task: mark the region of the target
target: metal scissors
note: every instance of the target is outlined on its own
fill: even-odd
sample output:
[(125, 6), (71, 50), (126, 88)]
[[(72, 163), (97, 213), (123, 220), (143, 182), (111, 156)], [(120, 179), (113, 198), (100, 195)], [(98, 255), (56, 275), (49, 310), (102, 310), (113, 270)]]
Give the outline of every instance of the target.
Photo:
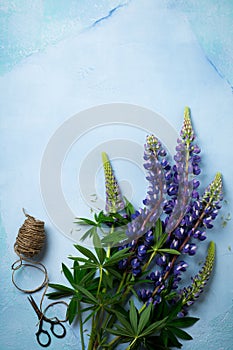
[[(28, 299), (33, 308), (37, 315), (39, 320), (39, 328), (37, 332), (34, 334), (36, 334), (37, 342), (43, 347), (47, 347), (50, 345), (51, 341), (51, 337), (48, 331), (43, 329), (43, 322), (46, 322), (51, 324), (50, 328), (51, 332), (55, 337), (59, 338), (63, 338), (66, 334), (66, 330), (63, 324), (57, 319), (53, 320), (46, 317), (40, 310), (33, 297), (31, 295)], [(42, 341), (41, 338), (42, 335), (45, 335), (47, 338), (47, 342)], [(60, 327), (61, 332), (56, 333), (55, 329)]]

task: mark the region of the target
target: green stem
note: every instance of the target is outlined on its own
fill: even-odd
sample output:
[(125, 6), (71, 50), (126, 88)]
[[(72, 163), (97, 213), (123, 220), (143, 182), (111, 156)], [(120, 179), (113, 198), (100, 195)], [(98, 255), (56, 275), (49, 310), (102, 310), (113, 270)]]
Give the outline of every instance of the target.
[(120, 336), (116, 336), (118, 337), (115, 337), (112, 341), (108, 343), (107, 348), (107, 349), (111, 349), (111, 348), (116, 342), (120, 340)]
[(137, 341), (138, 337), (135, 337), (134, 339), (129, 345), (126, 349), (126, 350), (130, 350), (136, 341)]
[(96, 338), (95, 333), (95, 318), (93, 315), (92, 320), (92, 324), (91, 333), (88, 346), (88, 350), (93, 350), (94, 346), (95, 338)]
[(79, 300), (78, 302), (78, 312), (79, 320), (80, 334), (81, 342), (82, 350), (85, 350), (84, 336), (83, 327), (82, 317), (81, 304)]
[(149, 259), (145, 265), (143, 267), (142, 271), (144, 272), (148, 267), (156, 255), (157, 253), (157, 249), (155, 249), (151, 255)]
[(103, 273), (103, 269), (102, 266), (99, 266), (100, 274), (99, 278), (99, 282), (97, 292), (97, 297), (99, 295), (102, 282)]

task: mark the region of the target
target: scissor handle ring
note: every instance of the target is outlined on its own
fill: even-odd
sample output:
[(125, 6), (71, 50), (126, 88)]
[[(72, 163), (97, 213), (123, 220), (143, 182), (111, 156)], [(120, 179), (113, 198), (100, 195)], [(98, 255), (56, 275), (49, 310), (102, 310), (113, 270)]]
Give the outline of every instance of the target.
[[(58, 322), (51, 322), (51, 328), (50, 328), (53, 335), (58, 338), (62, 338), (65, 337), (66, 333), (66, 329), (62, 323)], [(56, 326), (60, 326), (58, 327), (62, 328), (63, 332), (60, 334), (58, 334), (55, 332)]]
[[(44, 347), (48, 347), (51, 343), (51, 337), (48, 332), (49, 331), (44, 330), (40, 328), (38, 332), (36, 334), (37, 341), (40, 346)], [(46, 335), (48, 340), (47, 343), (42, 342), (40, 339), (42, 333)]]

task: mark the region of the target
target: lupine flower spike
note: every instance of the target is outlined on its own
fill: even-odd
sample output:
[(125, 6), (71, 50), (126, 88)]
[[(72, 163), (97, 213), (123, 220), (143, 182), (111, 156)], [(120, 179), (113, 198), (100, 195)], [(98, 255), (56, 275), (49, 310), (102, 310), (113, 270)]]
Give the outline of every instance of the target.
[(212, 271), (213, 269), (215, 258), (215, 245), (213, 241), (211, 241), (209, 245), (208, 251), (205, 262), (202, 268), (196, 276), (192, 278), (192, 284), (188, 287), (183, 289), (181, 293), (181, 298), (184, 309), (181, 313), (180, 316), (181, 316), (185, 315), (186, 311), (186, 307), (192, 305), (196, 299), (198, 299), (209, 279)]
[(195, 137), (191, 123), (190, 115), (190, 111), (187, 106), (184, 111), (184, 121), (182, 129), (181, 128), (180, 138), (177, 140), (178, 144), (176, 148), (177, 153), (174, 157), (176, 164), (174, 167), (174, 177), (173, 182), (170, 186), (168, 190), (168, 195), (173, 195), (173, 199), (174, 205), (172, 212), (166, 225), (166, 232), (170, 234), (179, 224), (183, 218), (188, 208), (188, 204), (192, 198), (193, 192), (193, 188), (196, 182), (194, 182), (193, 177), (199, 174), (198, 162), (200, 161), (200, 157), (195, 154), (195, 147), (197, 150), (197, 146), (193, 144)]
[(104, 171), (105, 178), (106, 194), (106, 204), (105, 209), (107, 213), (116, 213), (124, 209), (125, 205), (120, 189), (120, 188), (116, 179), (110, 162), (106, 153), (104, 151), (102, 154), (102, 160)]
[(149, 185), (146, 198), (143, 202), (145, 205), (145, 207), (139, 209), (137, 217), (135, 217), (133, 221), (128, 224), (128, 228), (126, 233), (128, 236), (133, 238), (142, 236), (144, 234), (153, 226), (162, 213), (165, 199), (164, 200), (164, 195), (166, 192), (166, 185), (164, 173), (162, 165), (161, 166), (162, 160), (166, 155), (166, 152), (157, 138), (153, 135), (149, 135), (145, 146), (144, 157), (145, 162), (144, 165), (145, 168), (148, 172), (147, 178)]

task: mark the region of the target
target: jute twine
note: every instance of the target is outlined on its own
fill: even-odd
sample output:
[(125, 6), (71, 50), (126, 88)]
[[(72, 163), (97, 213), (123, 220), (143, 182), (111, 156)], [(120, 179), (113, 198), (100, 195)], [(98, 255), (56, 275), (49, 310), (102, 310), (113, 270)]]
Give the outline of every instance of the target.
[[(32, 216), (26, 213), (24, 209), (23, 210), (26, 218), (23, 224), (20, 228), (18, 232), (14, 246), (14, 251), (20, 258), (12, 264), (12, 281), (15, 287), (22, 292), (31, 294), (40, 290), (45, 287), (40, 303), (40, 310), (42, 313), (44, 315), (49, 308), (57, 304), (63, 304), (68, 307), (67, 303), (63, 301), (57, 301), (50, 304), (45, 308), (44, 312), (42, 312), (42, 306), (43, 300), (48, 287), (48, 282), (49, 282), (47, 270), (45, 266), (40, 262), (31, 259), (35, 256), (39, 254), (42, 250), (44, 246), (46, 237), (44, 227), (44, 222), (36, 219)], [(30, 267), (35, 268), (43, 272), (44, 276), (44, 279), (40, 286), (30, 290), (21, 288), (16, 284), (14, 276), (16, 271), (22, 267)], [(62, 320), (56, 318), (57, 321), (62, 322), (67, 322), (67, 317)]]
[[(19, 256), (19, 260), (15, 261), (12, 266), (12, 281), (16, 288), (26, 293), (32, 293), (37, 291), (43, 288), (48, 282), (48, 275), (46, 267), (40, 262), (34, 261), (30, 259), (39, 254), (44, 246), (46, 237), (44, 227), (44, 222), (36, 219), (32, 216), (26, 213), (24, 209), (23, 210), (26, 218), (23, 224), (20, 228), (14, 245), (14, 249), (15, 253)], [(23, 266), (36, 268), (44, 273), (44, 279), (40, 286), (30, 290), (21, 288), (16, 284), (15, 279), (15, 271), (20, 269)]]
[(24, 223), (19, 230), (14, 247), (15, 252), (19, 256), (23, 256), (31, 258), (40, 253), (44, 245), (46, 236), (45, 237), (44, 222), (36, 219), (32, 215), (26, 214), (24, 209), (22, 210), (27, 218)]

